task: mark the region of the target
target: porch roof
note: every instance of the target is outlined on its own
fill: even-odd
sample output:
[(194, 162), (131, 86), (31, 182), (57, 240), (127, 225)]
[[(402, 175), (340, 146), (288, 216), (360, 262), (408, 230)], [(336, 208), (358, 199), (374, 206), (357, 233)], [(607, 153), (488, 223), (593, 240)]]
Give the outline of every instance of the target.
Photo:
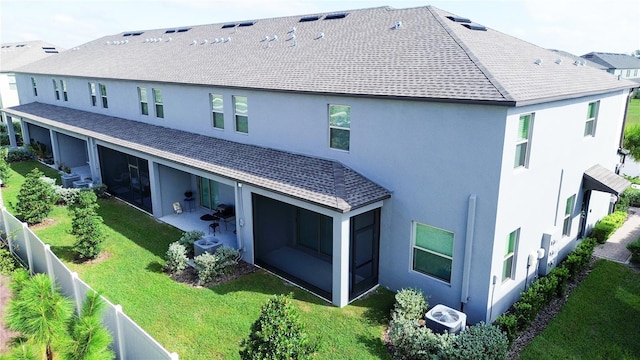
[(391, 197), (390, 192), (384, 188), (338, 162), (301, 155), (278, 150), (240, 143), (120, 118), (36, 102), (4, 109), (6, 113), (45, 125), (50, 128), (70, 131), (177, 163), (183, 164), (240, 182), (316, 204), (343, 213)]
[(613, 194), (617, 196), (625, 190), (631, 185), (631, 182), (619, 175), (601, 165), (597, 164), (585, 171), (583, 176), (584, 182), (582, 187), (586, 190), (595, 190)]

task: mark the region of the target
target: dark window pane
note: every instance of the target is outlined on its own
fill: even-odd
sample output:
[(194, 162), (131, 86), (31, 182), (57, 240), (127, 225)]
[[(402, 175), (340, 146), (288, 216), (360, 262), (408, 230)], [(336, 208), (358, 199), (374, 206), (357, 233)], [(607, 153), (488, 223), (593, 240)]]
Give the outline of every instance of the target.
[(236, 115), (236, 131), (244, 133), (248, 133), (248, 117), (246, 116), (242, 116)]
[(451, 273), (451, 268), (452, 260), (421, 250), (414, 248), (413, 269), (423, 273), (437, 278), (450, 283)]
[(330, 147), (336, 149), (349, 150), (350, 134), (349, 130), (338, 129), (332, 128), (330, 130)]

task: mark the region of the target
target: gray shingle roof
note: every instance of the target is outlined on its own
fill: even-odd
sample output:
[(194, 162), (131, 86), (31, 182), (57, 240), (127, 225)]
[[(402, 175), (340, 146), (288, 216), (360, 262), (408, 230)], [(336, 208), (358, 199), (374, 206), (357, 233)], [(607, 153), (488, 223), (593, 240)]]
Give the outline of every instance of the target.
[(636, 57), (626, 54), (608, 53), (596, 52), (592, 52), (587, 54), (581, 56), (581, 57), (597, 63), (610, 69), (640, 69), (640, 59)]
[(6, 109), (7, 113), (33, 120), (52, 127), (71, 131), (171, 161), (204, 170), (224, 177), (279, 193), (341, 212), (346, 212), (390, 197), (390, 193), (385, 189), (352, 170), (337, 162), (310, 157), (262, 147), (237, 143), (229, 141), (143, 123), (73, 109), (38, 103), (31, 103)]
[(11, 72), (18, 68), (28, 64), (48, 57), (57, 54), (58, 51), (63, 51), (52, 45), (43, 41), (26, 41), (28, 42), (10, 43), (2, 43), (0, 51), (0, 72)]
[[(573, 60), (491, 29), (484, 31), (471, 30), (446, 18), (447, 12), (428, 6), (406, 9), (394, 9), (386, 7), (349, 11), (347, 16), (340, 19), (299, 22), (301, 16), (295, 16), (258, 20), (251, 26), (221, 29), (223, 24), (194, 26), (183, 32), (166, 33), (167, 29), (126, 32), (101, 38), (52, 58), (22, 68), (21, 72), (99, 78), (106, 78), (288, 91), (370, 96), (401, 97), (447, 101), (489, 102), (510, 105), (545, 101), (628, 88), (635, 85), (591, 68), (572, 65)], [(296, 27), (294, 40), (289, 40), (291, 27)], [(553, 63), (558, 57), (565, 59), (561, 65)], [(542, 66), (534, 63), (538, 57), (543, 60)], [(393, 29), (398, 20), (402, 26)]]

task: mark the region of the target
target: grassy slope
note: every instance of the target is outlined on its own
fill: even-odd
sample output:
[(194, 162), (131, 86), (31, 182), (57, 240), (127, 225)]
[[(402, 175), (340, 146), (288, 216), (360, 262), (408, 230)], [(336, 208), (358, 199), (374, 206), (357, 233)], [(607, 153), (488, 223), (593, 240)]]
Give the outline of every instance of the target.
[(533, 359), (537, 360), (548, 359), (640, 359), (640, 300), (640, 274), (623, 265), (608, 261), (600, 260), (589, 275), (572, 294), (560, 312), (541, 335), (537, 336), (521, 355), (520, 360)]
[(627, 117), (626, 128), (636, 125), (640, 125), (640, 99), (631, 99), (627, 112)]
[[(251, 324), (257, 319), (260, 307), (274, 294), (294, 292), (296, 306), (301, 314), (301, 320), (306, 323), (311, 337), (319, 341), (318, 359), (371, 359), (390, 358), (380, 339), (394, 298), (391, 292), (381, 289), (374, 295), (341, 309), (332, 306), (307, 292), (287, 284), (278, 278), (261, 271), (224, 285), (211, 288), (194, 288), (174, 282), (162, 272), (164, 254), (169, 244), (180, 237), (181, 232), (170, 226), (159, 223), (149, 216), (119, 201), (109, 199), (100, 201), (99, 213), (104, 218), (107, 237), (106, 251), (111, 256), (100, 263), (80, 265), (72, 263), (70, 220), (64, 207), (57, 207), (50, 217), (56, 219), (56, 226), (40, 229), (36, 232), (71, 269), (78, 272), (80, 277), (114, 303), (122, 305), (125, 312), (170, 351), (175, 351), (184, 359), (238, 358), (238, 345), (241, 339), (248, 336)], [(21, 175), (15, 174), (9, 181), (11, 186), (3, 193), (6, 201), (14, 201)], [(13, 169), (28, 167), (34, 165), (14, 164)]]

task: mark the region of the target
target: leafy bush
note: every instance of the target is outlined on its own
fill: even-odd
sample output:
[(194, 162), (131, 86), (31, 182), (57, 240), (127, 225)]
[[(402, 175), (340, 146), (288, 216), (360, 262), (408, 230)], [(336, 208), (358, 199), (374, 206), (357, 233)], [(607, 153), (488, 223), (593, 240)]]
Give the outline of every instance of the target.
[(204, 232), (197, 230), (190, 230), (192, 231), (185, 232), (182, 236), (178, 241), (180, 244), (184, 246), (187, 250), (188, 254), (193, 255), (193, 246), (195, 241), (202, 239), (202, 238), (205, 234)]
[(107, 191), (107, 186), (104, 184), (94, 184), (91, 188), (91, 190), (95, 193), (98, 198), (108, 198), (109, 196), (108, 192)]
[(596, 223), (589, 236), (596, 239), (598, 243), (605, 243), (612, 233), (622, 225), (626, 219), (628, 213), (621, 211), (617, 211), (613, 213), (606, 216)]
[(34, 224), (39, 223), (46, 218), (52, 209), (54, 197), (53, 188), (42, 179), (43, 173), (35, 168), (25, 176), (25, 181), (17, 196), (17, 203), (15, 207), (16, 211), (16, 216), (29, 224)]
[(518, 324), (516, 316), (512, 314), (505, 314), (507, 313), (501, 315), (495, 320), (494, 324), (500, 328), (504, 332), (508, 339), (510, 343), (517, 337), (518, 333)]
[(260, 317), (251, 325), (251, 332), (248, 338), (241, 341), (240, 357), (244, 360), (255, 359), (311, 359), (316, 347), (310, 341), (304, 325), (299, 320), (299, 316), (292, 303), (292, 294), (274, 296), (262, 307)]
[(185, 247), (177, 242), (175, 242), (170, 244), (168, 250), (166, 254), (166, 267), (170, 274), (174, 274), (181, 273), (186, 267), (188, 262), (187, 253)]
[(102, 228), (103, 219), (97, 212), (98, 207), (96, 195), (92, 192), (88, 191), (81, 191), (76, 201), (69, 206), (69, 211), (72, 217), (72, 228), (71, 233), (77, 237), (73, 247), (77, 258), (81, 260), (96, 259), (102, 250), (104, 239)]
[(224, 274), (234, 265), (238, 263), (238, 252), (235, 250), (228, 247), (219, 247), (214, 254), (204, 253), (194, 258), (195, 266), (198, 276), (198, 283), (201, 284), (207, 283)]
[(53, 185), (55, 203), (61, 205), (70, 205), (76, 202), (78, 198), (80, 193), (82, 190), (78, 188), (64, 188), (60, 185)]
[(393, 311), (395, 316), (396, 316), (415, 321), (423, 318), (428, 308), (428, 303), (421, 290), (408, 288), (409, 289), (402, 289), (397, 292), (395, 296), (395, 303)]
[(7, 248), (0, 247), (0, 274), (8, 275), (12, 273), (18, 266), (17, 262), (11, 253)]
[(636, 263), (640, 262), (640, 239), (637, 240), (628, 244), (627, 245), (627, 249), (632, 253), (631, 260), (632, 262), (636, 262)]
[(0, 178), (4, 183), (10, 177), (11, 173), (10, 168), (6, 160), (7, 155), (9, 150), (5, 147), (0, 147)]
[(393, 355), (395, 359), (441, 359), (443, 354), (448, 351), (450, 344), (450, 338), (455, 336), (447, 333), (441, 334), (437, 334), (425, 326), (420, 326), (415, 320), (406, 318), (402, 316), (393, 316), (390, 324), (389, 335), (389, 340), (393, 347)]
[(512, 305), (517, 322), (517, 326), (519, 332), (527, 328), (537, 315), (537, 312), (535, 312), (533, 307), (530, 303), (518, 301)]
[(509, 348), (509, 341), (507, 337), (498, 327), (486, 324), (482, 322), (466, 329), (466, 331), (460, 333), (456, 336), (450, 338), (450, 346), (445, 348), (446, 359), (457, 360), (479, 359), (488, 360), (501, 360), (506, 358)]
[(8, 151), (8, 153), (6, 157), (6, 161), (9, 163), (25, 161), (33, 159), (34, 157), (33, 153), (32, 153), (28, 150), (27, 150), (20, 148), (13, 148)]
[(549, 274), (549, 276), (553, 276), (557, 279), (556, 292), (556, 296), (559, 297), (563, 296), (566, 292), (567, 286), (568, 281), (570, 278), (569, 270), (564, 266), (560, 266), (553, 269)]

